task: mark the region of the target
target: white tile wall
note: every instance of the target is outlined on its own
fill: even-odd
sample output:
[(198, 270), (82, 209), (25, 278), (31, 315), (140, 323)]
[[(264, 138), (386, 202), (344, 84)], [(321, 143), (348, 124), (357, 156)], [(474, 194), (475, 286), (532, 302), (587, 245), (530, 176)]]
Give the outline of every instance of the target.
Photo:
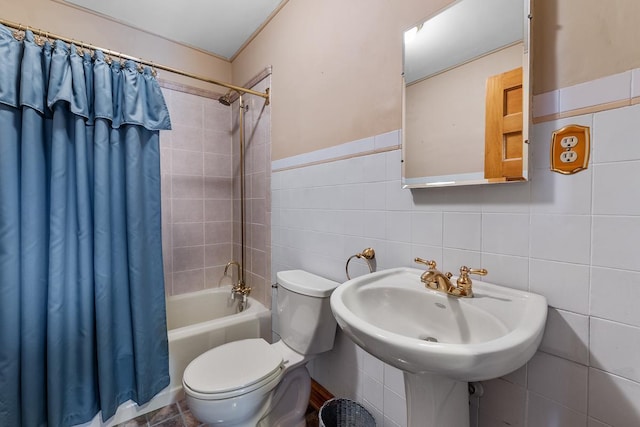
[(443, 247), (479, 251), (481, 246), (482, 222), (482, 215), (479, 213), (444, 212), (443, 243)]
[(534, 117), (540, 117), (550, 115), (559, 112), (559, 90), (554, 90), (534, 97), (533, 102), (533, 111)]
[(584, 427), (586, 424), (586, 415), (563, 406), (556, 402), (535, 393), (529, 393), (528, 400), (528, 408), (527, 427), (547, 427), (551, 426), (574, 427)]
[(589, 394), (588, 415), (611, 426), (618, 427), (638, 427), (640, 418), (640, 408), (638, 402), (640, 402), (640, 384), (618, 376), (613, 375), (597, 369), (589, 368)]
[(478, 424), (482, 426), (508, 426), (521, 427), (525, 426), (526, 406), (526, 390), (518, 385), (509, 382), (502, 379), (493, 380), (484, 382), (484, 396), (480, 398), (478, 417)]
[(588, 264), (590, 255), (591, 216), (563, 215), (544, 215), (532, 214), (530, 218), (531, 236), (531, 257), (535, 258), (573, 263)]
[[(640, 242), (640, 216), (593, 216), (593, 225), (592, 264), (598, 266), (637, 271), (640, 267), (640, 253), (638, 250), (638, 242)], [(629, 179), (634, 179), (634, 176), (630, 176)], [(640, 167), (637, 175), (640, 174)]]
[(590, 338), (591, 366), (623, 377), (640, 383), (640, 366), (638, 363), (638, 356), (640, 353), (640, 328), (635, 327), (593, 317), (592, 316), (590, 324)]
[(620, 162), (600, 164), (594, 165), (593, 174), (594, 174), (593, 201), (593, 213), (596, 215), (640, 215), (640, 188), (634, 180), (627, 179), (633, 176), (640, 168), (640, 161), (632, 161), (628, 162)]
[(482, 218), (482, 234), (481, 239), (483, 252), (519, 256), (529, 256), (529, 215), (523, 214), (517, 214), (483, 213)]
[(591, 81), (533, 96), (533, 117), (537, 118), (562, 113), (566, 113), (590, 107), (600, 107), (605, 104), (612, 103), (623, 103), (640, 96), (640, 69), (634, 69), (617, 74), (611, 75)]
[(611, 426), (593, 418), (588, 418), (587, 423), (587, 427), (611, 427)]
[[(526, 368), (499, 379), (485, 382), (485, 395), (477, 401), (473, 427), (482, 427), (509, 424), (513, 426), (640, 426), (640, 243), (640, 136), (635, 127), (640, 120), (640, 105), (538, 124), (532, 130), (532, 182), (489, 186), (404, 190), (400, 188), (400, 152), (396, 150), (273, 173), (272, 187), (273, 213), (273, 272), (299, 267), (340, 282), (345, 280), (344, 268), (347, 257), (369, 246), (376, 248), (378, 270), (398, 266), (414, 266), (413, 257), (433, 258), (444, 271), (456, 270), (461, 264), (489, 269), (488, 281), (546, 295), (550, 308), (544, 338), (538, 353)], [(358, 399), (370, 409), (382, 426), (406, 426), (402, 374), (361, 351), (339, 331), (339, 348), (315, 361), (311, 366), (313, 376), (337, 395)], [(547, 170), (550, 132), (572, 123), (592, 126), (592, 161), (588, 170), (565, 177)], [(558, 95), (561, 109), (573, 105), (570, 91)], [(399, 132), (373, 137), (373, 141), (398, 141)], [(352, 276), (368, 271), (363, 263), (351, 267)], [(615, 79), (619, 90), (628, 79), (626, 75)], [(591, 101), (608, 99), (606, 93), (593, 94)]]
[[(594, 162), (598, 163), (622, 161), (635, 160), (640, 159), (640, 135), (636, 130), (638, 112), (640, 109), (640, 105), (635, 105), (627, 108), (601, 112), (594, 117), (594, 127), (592, 135), (594, 140), (606, 140), (606, 146), (601, 146), (594, 144), (592, 152)], [(640, 88), (640, 79), (638, 79), (639, 86)]]
[(530, 264), (530, 274), (529, 278), (530, 290), (533, 292), (545, 295), (550, 305), (557, 308), (577, 313), (587, 314), (589, 309), (589, 290), (590, 286), (589, 265), (573, 264), (537, 259), (531, 259)]
[[(640, 301), (640, 274), (639, 272), (593, 267), (591, 271), (591, 304), (590, 315), (632, 325), (640, 328), (640, 311), (638, 308), (638, 301)], [(615, 291), (611, 292), (613, 287), (615, 287)]]
[[(528, 290), (527, 278), (529, 277), (529, 259), (525, 257), (520, 257), (503, 255), (488, 253), (482, 253), (481, 258), (481, 262), (477, 261), (476, 265), (482, 264), (483, 268), (491, 272), (491, 281), (496, 284), (508, 286), (517, 289)], [(460, 261), (464, 262), (464, 260), (460, 260), (452, 268), (458, 265)]]
[(527, 367), (526, 365), (510, 373), (503, 376), (502, 379), (514, 384), (525, 387), (527, 383)]
[(544, 396), (562, 405), (572, 409), (580, 413), (586, 414), (587, 406), (587, 386), (588, 370), (586, 366), (554, 356), (540, 352), (534, 356), (528, 364), (529, 390)]
[(404, 397), (396, 393), (386, 386), (384, 389), (383, 404), (383, 413), (385, 418), (384, 425), (392, 426), (407, 425), (406, 406)]
[(570, 312), (556, 309), (551, 306), (548, 313), (544, 336), (540, 346), (540, 350), (586, 365), (589, 363), (589, 317), (584, 315), (577, 314)]
[(560, 112), (564, 112), (579, 109), (585, 106), (593, 106), (630, 98), (631, 94), (631, 71), (627, 71), (622, 73), (561, 89), (559, 97), (559, 108)]

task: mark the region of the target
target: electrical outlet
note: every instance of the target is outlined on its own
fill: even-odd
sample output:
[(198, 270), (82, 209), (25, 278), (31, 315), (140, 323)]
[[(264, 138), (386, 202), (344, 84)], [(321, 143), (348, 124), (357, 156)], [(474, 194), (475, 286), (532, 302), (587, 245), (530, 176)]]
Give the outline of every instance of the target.
[(568, 150), (570, 151), (565, 151), (560, 154), (560, 158), (561, 162), (565, 163), (569, 163), (574, 162), (578, 160), (578, 154), (574, 151)]
[(574, 136), (569, 136), (561, 139), (561, 147), (566, 149), (567, 148), (571, 148), (575, 147), (578, 143), (578, 137)]
[(587, 169), (590, 152), (590, 131), (589, 127), (577, 125), (570, 125), (554, 132), (553, 131), (551, 146), (551, 170), (563, 174), (572, 174), (582, 170)]

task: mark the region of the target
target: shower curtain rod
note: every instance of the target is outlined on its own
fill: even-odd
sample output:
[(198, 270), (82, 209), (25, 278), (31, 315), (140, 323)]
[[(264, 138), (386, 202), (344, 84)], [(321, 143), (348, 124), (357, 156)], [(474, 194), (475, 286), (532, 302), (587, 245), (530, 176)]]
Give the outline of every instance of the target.
[(90, 44), (82, 42), (52, 33), (33, 28), (6, 20), (0, 18), (0, 24), (14, 29), (18, 31), (30, 30), (42, 37), (62, 40), (67, 43), (73, 44), (82, 48), (93, 50), (99, 50), (107, 55), (121, 59), (127, 59), (152, 68), (170, 72), (176, 74), (224, 87), (228, 89), (243, 93), (259, 96), (265, 99), (268, 106), (270, 99), (269, 89), (267, 87), (266, 92), (261, 92), (202, 76), (190, 73), (171, 67), (155, 63), (108, 49), (103, 48)]

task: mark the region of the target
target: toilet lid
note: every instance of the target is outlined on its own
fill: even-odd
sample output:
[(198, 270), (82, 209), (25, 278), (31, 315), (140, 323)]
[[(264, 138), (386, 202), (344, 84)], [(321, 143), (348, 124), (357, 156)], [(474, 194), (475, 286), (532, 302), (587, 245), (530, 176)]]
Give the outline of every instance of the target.
[(200, 393), (211, 394), (224, 393), (247, 387), (273, 375), (283, 363), (282, 355), (277, 352), (262, 338), (257, 339), (248, 339), (227, 343), (209, 350), (196, 358), (188, 365), (184, 372), (183, 381), (191, 389)]

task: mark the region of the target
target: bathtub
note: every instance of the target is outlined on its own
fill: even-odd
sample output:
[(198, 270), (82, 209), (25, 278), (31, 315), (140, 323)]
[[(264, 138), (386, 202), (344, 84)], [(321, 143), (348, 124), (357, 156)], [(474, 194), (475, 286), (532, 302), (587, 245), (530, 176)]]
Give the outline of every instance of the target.
[(271, 312), (259, 302), (249, 297), (246, 309), (238, 314), (238, 302), (230, 299), (230, 286), (215, 289), (174, 296), (167, 298), (167, 319), (171, 383), (169, 387), (172, 393), (182, 393), (182, 377), (185, 368), (194, 358), (208, 350), (225, 343), (242, 339), (261, 337), (271, 342)]
[(182, 376), (185, 368), (194, 358), (208, 350), (225, 343), (241, 339), (261, 337), (269, 341), (271, 340), (271, 312), (257, 300), (249, 297), (246, 309), (238, 314), (237, 310), (238, 302), (230, 300), (230, 287), (223, 287), (168, 297), (166, 301), (169, 354), (170, 385), (164, 389), (149, 402), (141, 407), (130, 401), (120, 406), (114, 416), (106, 423), (102, 423), (99, 414), (89, 423), (82, 425), (88, 427), (110, 427), (180, 400), (183, 396), (182, 383)]

